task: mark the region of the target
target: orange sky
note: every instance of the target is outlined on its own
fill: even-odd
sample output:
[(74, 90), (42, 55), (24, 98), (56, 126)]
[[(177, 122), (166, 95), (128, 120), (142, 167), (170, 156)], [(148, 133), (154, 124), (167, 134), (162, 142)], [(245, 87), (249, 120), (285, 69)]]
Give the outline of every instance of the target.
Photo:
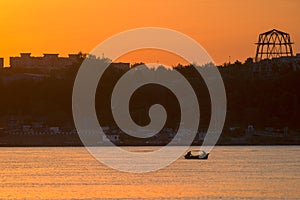
[[(165, 27), (179, 31), (191, 37), (200, 43), (209, 53), (218, 65), (228, 61), (230, 56), (232, 62), (238, 59), (242, 61), (255, 54), (255, 44), (259, 33), (275, 28), (290, 33), (294, 43), (294, 52), (300, 52), (300, 16), (299, 11), (300, 1), (296, 0), (253, 0), (249, 2), (237, 0), (153, 0), (146, 1), (140, 0), (107, 0), (103, 1), (97, 0), (53, 0), (49, 1), (33, 0), (0, 0), (0, 57), (4, 57), (7, 66), (9, 56), (17, 56), (21, 52), (31, 52), (35, 55), (42, 55), (42, 53), (60, 53), (63, 57), (69, 53), (76, 53), (80, 51), (89, 52), (98, 44), (105, 39), (122, 31), (134, 28), (149, 26)], [(145, 51), (144, 53), (127, 55), (119, 59), (123, 61), (168, 62), (168, 64), (176, 64), (177, 60), (172, 56), (153, 54), (149, 57), (149, 52)]]

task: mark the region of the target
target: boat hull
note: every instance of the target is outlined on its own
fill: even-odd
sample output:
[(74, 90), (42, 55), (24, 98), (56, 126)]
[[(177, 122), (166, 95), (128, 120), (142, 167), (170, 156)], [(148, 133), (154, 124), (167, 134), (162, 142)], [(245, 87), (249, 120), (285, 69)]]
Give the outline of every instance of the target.
[(204, 159), (202, 160), (208, 159), (209, 153), (205, 154), (207, 155), (199, 156), (193, 156), (195, 155), (187, 156), (189, 155), (184, 156), (186, 160), (187, 159)]

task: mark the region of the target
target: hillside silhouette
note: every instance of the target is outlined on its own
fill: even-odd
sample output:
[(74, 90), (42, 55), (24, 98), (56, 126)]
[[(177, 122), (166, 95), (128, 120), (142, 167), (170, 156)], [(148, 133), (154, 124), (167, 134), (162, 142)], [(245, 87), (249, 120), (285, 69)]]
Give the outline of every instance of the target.
[[(257, 64), (249, 58), (243, 63), (237, 61), (232, 64), (227, 63), (218, 67), (225, 85), (227, 98), (227, 114), (224, 132), (230, 127), (240, 127), (245, 128), (250, 124), (258, 128), (272, 127), (279, 128), (288, 127), (299, 131), (300, 95), (300, 70), (293, 70), (290, 64), (276, 66), (276, 61), (269, 61), (274, 69), (266, 74), (255, 74), (253, 70)], [(74, 129), (72, 113), (72, 93), (74, 81), (82, 61), (66, 68), (45, 73), (35, 69), (21, 69), (5, 68), (1, 70), (1, 76), (0, 89), (1, 93), (0, 104), (1, 124), (4, 128), (11, 119), (21, 119), (24, 124), (34, 121), (42, 121), (49, 126), (58, 126), (64, 129)], [(149, 84), (138, 89), (133, 95), (129, 106), (132, 119), (138, 124), (142, 126), (149, 123), (148, 111), (150, 106), (157, 103), (164, 106), (168, 114), (167, 121), (165, 127), (177, 130), (181, 115), (178, 101), (172, 92), (161, 86), (153, 84)], [(96, 95), (96, 108), (101, 126), (117, 127), (112, 115), (110, 104), (112, 90), (119, 79), (127, 71), (108, 66), (99, 83)], [(173, 68), (182, 74), (190, 83), (198, 97), (201, 114), (199, 129), (207, 129), (210, 119), (210, 100), (207, 88), (202, 78), (192, 65), (183, 66), (179, 64)], [(148, 69), (153, 71), (160, 70), (171, 70), (161, 66), (156, 69)], [(97, 59), (101, 62), (108, 62), (109, 60)], [(205, 71), (208, 66), (201, 66)], [(18, 76), (22, 78), (8, 78)], [(139, 64), (133, 64), (133, 68)]]

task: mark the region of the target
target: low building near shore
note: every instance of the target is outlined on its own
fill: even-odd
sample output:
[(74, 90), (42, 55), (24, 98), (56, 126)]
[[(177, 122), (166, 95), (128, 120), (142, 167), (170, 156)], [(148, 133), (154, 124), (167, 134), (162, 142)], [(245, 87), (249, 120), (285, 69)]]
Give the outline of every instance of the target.
[(60, 133), (60, 128), (58, 127), (50, 127), (49, 130), (50, 132), (55, 133), (55, 134)]
[(4, 58), (0, 58), (0, 68), (3, 68), (4, 66)]
[(120, 138), (119, 139), (119, 135), (114, 135), (106, 134), (108, 135), (103, 135), (102, 140), (104, 142), (110, 142), (108, 141), (115, 142), (119, 142)]

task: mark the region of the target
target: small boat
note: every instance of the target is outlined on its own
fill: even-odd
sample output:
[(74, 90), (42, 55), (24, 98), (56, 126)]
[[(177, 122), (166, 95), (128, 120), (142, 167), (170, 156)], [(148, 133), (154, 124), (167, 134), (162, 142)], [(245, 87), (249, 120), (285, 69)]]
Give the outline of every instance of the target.
[(187, 152), (188, 153), (184, 156), (185, 158), (186, 159), (208, 159), (209, 153), (204, 152), (206, 151), (196, 150), (191, 151)]

